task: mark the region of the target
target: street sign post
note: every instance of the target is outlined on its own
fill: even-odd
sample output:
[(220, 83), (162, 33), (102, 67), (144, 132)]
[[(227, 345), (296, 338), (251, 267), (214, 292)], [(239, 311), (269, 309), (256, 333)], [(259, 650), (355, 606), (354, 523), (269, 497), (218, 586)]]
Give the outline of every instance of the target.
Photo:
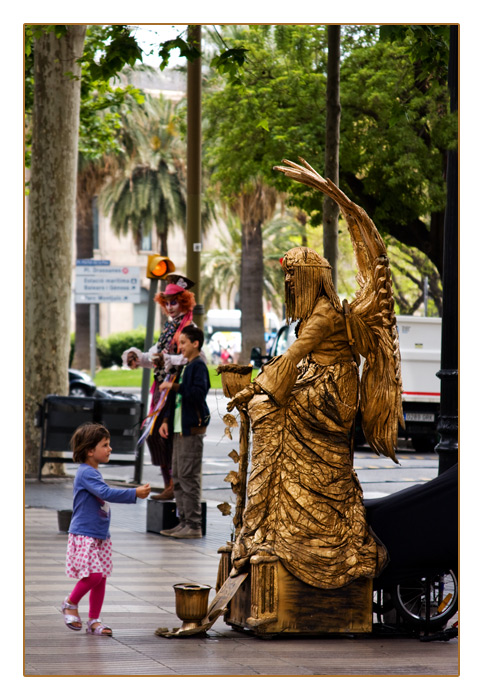
[(76, 266), (75, 295), (75, 302), (92, 304), (107, 303), (140, 303), (141, 299), (140, 272), (139, 267), (125, 266), (111, 266), (110, 261), (98, 260), (78, 260)]
[(90, 304), (90, 351), (91, 375), (94, 380), (96, 364), (95, 304), (103, 303), (140, 303), (141, 298), (140, 272), (139, 267), (125, 266), (111, 266), (111, 260), (79, 259), (76, 261), (75, 290), (75, 304)]

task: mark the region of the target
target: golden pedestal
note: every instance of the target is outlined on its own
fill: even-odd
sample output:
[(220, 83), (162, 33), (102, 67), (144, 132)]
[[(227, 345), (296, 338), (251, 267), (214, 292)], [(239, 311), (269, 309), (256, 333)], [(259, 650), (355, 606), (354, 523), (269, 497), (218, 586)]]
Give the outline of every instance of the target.
[[(250, 573), (229, 603), (224, 618), (225, 622), (237, 629), (251, 631), (260, 637), (285, 634), (308, 635), (371, 633), (372, 629), (372, 583), (370, 579), (361, 578), (341, 588), (335, 589), (319, 589), (302, 582), (287, 571), (278, 558), (270, 555), (257, 555), (250, 558)], [(217, 586), (222, 585), (230, 569), (230, 546), (219, 549), (221, 556)]]

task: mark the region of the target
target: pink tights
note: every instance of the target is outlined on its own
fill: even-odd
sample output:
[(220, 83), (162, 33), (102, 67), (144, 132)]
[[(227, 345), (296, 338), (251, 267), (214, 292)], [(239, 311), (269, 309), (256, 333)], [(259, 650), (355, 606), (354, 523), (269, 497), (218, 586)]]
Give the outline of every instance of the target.
[(106, 578), (102, 573), (92, 573), (88, 576), (79, 580), (69, 597), (70, 603), (78, 605), (81, 599), (90, 591), (89, 602), (89, 619), (99, 619), (105, 594)]

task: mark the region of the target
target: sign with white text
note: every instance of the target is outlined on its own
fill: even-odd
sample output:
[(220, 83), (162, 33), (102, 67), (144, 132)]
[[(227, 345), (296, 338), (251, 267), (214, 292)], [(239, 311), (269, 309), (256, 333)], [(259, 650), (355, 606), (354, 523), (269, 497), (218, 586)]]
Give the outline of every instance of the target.
[(75, 295), (75, 303), (80, 304), (119, 303), (140, 303), (141, 299), (140, 268), (131, 266), (111, 267), (110, 261), (90, 260), (78, 260), (76, 266)]

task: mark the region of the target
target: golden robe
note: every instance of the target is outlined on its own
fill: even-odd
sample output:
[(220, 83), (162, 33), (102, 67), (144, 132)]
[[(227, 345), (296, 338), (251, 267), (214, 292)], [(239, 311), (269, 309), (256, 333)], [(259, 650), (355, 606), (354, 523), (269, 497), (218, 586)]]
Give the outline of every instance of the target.
[(292, 574), (308, 584), (320, 588), (338, 588), (359, 577), (375, 577), (385, 563), (385, 550), (375, 540), (366, 523), (361, 487), (353, 467), (352, 428), (358, 406), (359, 374), (348, 343), (344, 315), (334, 309), (325, 296), (317, 301), (311, 316), (300, 324), (297, 339), (285, 353), (269, 362), (254, 381), (263, 392), (255, 394), (248, 405), (253, 433), (252, 462), (242, 527), (233, 549), (233, 565), (240, 570), (251, 555), (263, 552), (275, 554)]

